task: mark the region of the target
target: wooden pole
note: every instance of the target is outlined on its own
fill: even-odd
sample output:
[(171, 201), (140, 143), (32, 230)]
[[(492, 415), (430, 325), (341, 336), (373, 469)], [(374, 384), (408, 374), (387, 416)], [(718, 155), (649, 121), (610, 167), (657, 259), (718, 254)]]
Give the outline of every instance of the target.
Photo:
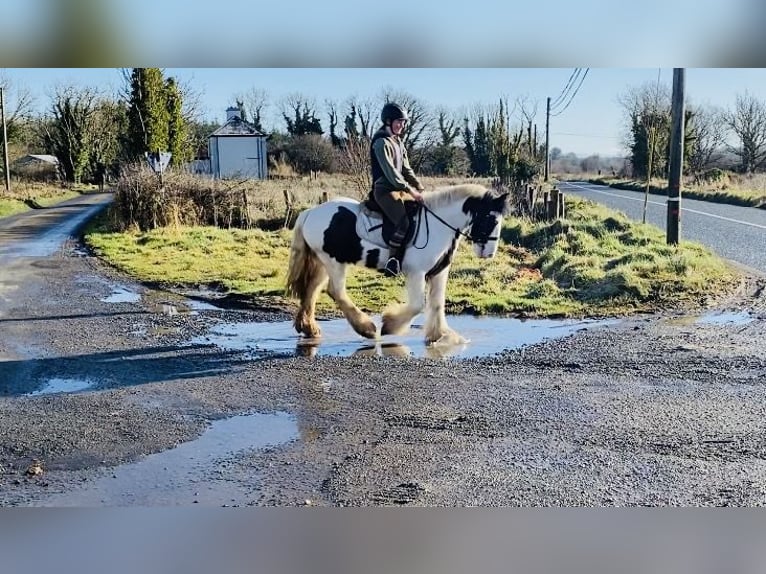
[(10, 194), (10, 183), (9, 160), (7, 136), (7, 132), (5, 112), (4, 93), (4, 88), (0, 87), (0, 112), (2, 124), (3, 149), (4, 175), (6, 192)]
[(670, 147), (670, 157), (667, 206), (667, 244), (678, 245), (680, 232), (681, 181), (683, 162), (684, 132), (684, 116), (685, 68), (673, 68), (673, 84), (671, 114), (672, 127)]
[(547, 97), (546, 114), (545, 142), (545, 158), (544, 177), (544, 181), (549, 182), (550, 161), (549, 150), (549, 126), (550, 110), (551, 98)]

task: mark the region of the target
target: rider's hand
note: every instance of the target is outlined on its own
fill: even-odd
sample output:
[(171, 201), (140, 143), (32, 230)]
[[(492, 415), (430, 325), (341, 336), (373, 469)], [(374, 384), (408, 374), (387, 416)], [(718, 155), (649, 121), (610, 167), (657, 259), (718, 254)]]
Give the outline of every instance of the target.
[(419, 203), (423, 203), (424, 201), (423, 194), (419, 191), (411, 188), (410, 193), (415, 200)]

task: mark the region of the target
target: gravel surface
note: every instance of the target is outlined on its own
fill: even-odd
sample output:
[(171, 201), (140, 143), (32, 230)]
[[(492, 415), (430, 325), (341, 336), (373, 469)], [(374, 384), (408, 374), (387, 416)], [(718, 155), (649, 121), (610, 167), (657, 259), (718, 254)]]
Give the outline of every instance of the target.
[[(737, 322), (703, 323), (683, 313), (639, 317), (483, 359), (447, 360), (383, 357), (300, 357), (261, 359), (188, 342), (219, 323), (286, 320), (284, 312), (242, 309), (183, 312), (184, 297), (132, 284), (71, 243), (52, 257), (15, 259), (2, 265), (0, 277), (0, 506), (79, 505), (87, 492), (101, 493), (90, 505), (130, 505), (133, 499), (107, 490), (129, 468), (140, 474), (142, 461), (199, 438), (218, 421), (253, 413), (282, 414), (294, 425), (294, 433), (265, 446), (227, 451), (224, 443), (193, 470), (182, 470), (151, 499), (153, 505), (404, 506), (674, 506), (763, 505), (766, 498), (766, 280), (751, 276), (730, 299), (718, 302), (717, 310), (747, 311)], [(92, 387), (82, 392), (30, 395), (52, 378), (89, 381)], [(138, 302), (103, 302), (120, 285), (142, 295)], [(151, 490), (156, 473), (135, 488)]]

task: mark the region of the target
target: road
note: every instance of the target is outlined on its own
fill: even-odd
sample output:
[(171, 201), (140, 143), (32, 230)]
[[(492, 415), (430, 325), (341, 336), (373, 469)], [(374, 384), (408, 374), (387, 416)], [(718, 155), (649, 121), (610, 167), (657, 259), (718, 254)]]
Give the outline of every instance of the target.
[(456, 360), (385, 356), (253, 358), (250, 349), (225, 350), (212, 337), (220, 326), (282, 321), (290, 316), (256, 309), (187, 308), (184, 296), (136, 284), (79, 248), (69, 235), (101, 201), (91, 196), (67, 205), (18, 216), (0, 225), (0, 506), (604, 506), (766, 506), (766, 280), (752, 279), (714, 311), (737, 309), (735, 319), (706, 321), (683, 312), (637, 317), (478, 359)]
[[(766, 274), (766, 210), (681, 198), (681, 239), (701, 243), (723, 257)], [(565, 193), (578, 196), (607, 206), (622, 212), (635, 221), (642, 221), (644, 197), (642, 192), (617, 189), (585, 182), (562, 182), (556, 185)], [(666, 200), (663, 196), (650, 194), (647, 207), (647, 222), (665, 231), (667, 214)]]

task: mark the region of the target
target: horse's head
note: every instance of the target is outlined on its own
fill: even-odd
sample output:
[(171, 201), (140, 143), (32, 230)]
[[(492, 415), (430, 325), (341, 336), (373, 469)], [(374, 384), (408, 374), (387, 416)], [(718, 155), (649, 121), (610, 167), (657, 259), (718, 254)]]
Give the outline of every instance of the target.
[(475, 254), (481, 258), (492, 258), (496, 253), (499, 243), (500, 234), (507, 200), (509, 194), (495, 195), (490, 191), (480, 198), (472, 198), (466, 201), (464, 208), (471, 216), (469, 237), (473, 244)]

